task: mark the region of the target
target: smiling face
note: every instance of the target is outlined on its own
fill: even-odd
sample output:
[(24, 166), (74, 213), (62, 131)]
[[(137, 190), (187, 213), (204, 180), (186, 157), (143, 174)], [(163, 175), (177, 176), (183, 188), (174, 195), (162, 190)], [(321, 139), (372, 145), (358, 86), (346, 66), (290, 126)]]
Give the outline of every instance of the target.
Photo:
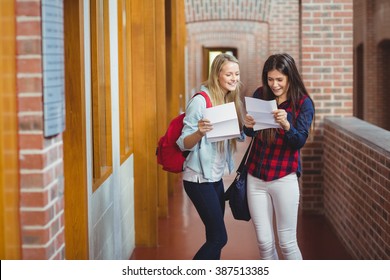
[(272, 70), (268, 72), (267, 76), (268, 86), (269, 86), (276, 97), (278, 104), (280, 104), (286, 100), (287, 100), (287, 93), (289, 85), (287, 76), (277, 70)]
[(218, 76), (219, 85), (225, 94), (230, 91), (234, 91), (236, 88), (240, 80), (240, 75), (239, 66), (236, 62), (227, 61), (222, 67), (222, 68)]

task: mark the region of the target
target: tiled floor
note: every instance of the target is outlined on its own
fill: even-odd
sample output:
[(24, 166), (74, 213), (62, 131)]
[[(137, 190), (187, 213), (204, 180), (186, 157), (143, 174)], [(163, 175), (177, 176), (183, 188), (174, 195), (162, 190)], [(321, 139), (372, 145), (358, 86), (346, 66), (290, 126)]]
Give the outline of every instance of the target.
[[(158, 247), (152, 248), (137, 247), (134, 251), (131, 259), (136, 260), (190, 260), (204, 242), (204, 227), (194, 207), (181, 186), (181, 181), (178, 181), (174, 193), (169, 200), (169, 217), (160, 219), (158, 225), (159, 233), (159, 243)], [(329, 226), (324, 217), (320, 216), (306, 215), (299, 215), (298, 234), (298, 241), (304, 259), (309, 260), (345, 260), (351, 258)], [(228, 204), (226, 206), (225, 220), (228, 234), (228, 244), (223, 248), (221, 259), (230, 260), (238, 259), (252, 260), (259, 259), (259, 256), (254, 229), (251, 221), (247, 222), (234, 220)], [(233, 174), (224, 178), (225, 188), (229, 185), (233, 178)], [(236, 157), (240, 158), (245, 148), (244, 144), (240, 146), (240, 150)]]

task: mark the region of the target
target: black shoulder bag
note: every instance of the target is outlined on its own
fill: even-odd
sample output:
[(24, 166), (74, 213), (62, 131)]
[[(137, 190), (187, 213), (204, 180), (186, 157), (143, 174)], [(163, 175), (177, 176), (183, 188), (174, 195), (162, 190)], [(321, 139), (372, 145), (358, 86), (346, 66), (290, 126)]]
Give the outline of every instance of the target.
[(236, 172), (237, 173), (235, 178), (225, 193), (225, 200), (228, 200), (233, 216), (236, 220), (240, 220), (249, 221), (251, 218), (248, 206), (247, 195), (247, 168), (246, 164), (249, 156), (249, 152), (251, 149), (254, 140), (253, 136), (252, 139), (240, 164)]

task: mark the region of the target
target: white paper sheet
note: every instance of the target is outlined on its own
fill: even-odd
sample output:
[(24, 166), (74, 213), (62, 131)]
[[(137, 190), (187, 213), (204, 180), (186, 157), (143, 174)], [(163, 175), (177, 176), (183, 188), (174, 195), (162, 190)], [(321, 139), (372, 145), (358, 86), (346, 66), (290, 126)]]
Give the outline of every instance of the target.
[(234, 102), (224, 104), (208, 108), (203, 111), (204, 118), (209, 119), (212, 125), (213, 125), (213, 129), (205, 134), (209, 142), (213, 142), (240, 137), (240, 131), (238, 123), (238, 119), (236, 110)]
[(253, 117), (256, 123), (253, 128), (255, 131), (270, 128), (280, 128), (280, 126), (275, 120), (272, 111), (277, 109), (277, 105), (276, 100), (272, 100), (268, 101), (250, 97), (245, 97), (246, 108), (249, 115)]

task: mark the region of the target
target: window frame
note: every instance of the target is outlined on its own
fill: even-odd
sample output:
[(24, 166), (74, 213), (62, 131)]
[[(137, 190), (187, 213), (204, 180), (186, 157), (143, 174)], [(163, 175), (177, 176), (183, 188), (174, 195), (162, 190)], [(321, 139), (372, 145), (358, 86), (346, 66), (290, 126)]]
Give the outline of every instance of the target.
[(218, 52), (222, 53), (231, 52), (237, 59), (238, 57), (238, 52), (237, 48), (231, 47), (203, 47), (203, 62), (202, 73), (203, 81), (207, 80), (209, 75), (209, 71), (211, 66), (210, 57), (210, 53), (213, 52)]
[(91, 83), (92, 111), (92, 125), (93, 149), (92, 153), (93, 159), (93, 183), (92, 190), (95, 191), (112, 173), (112, 136), (111, 113), (110, 56), (109, 25), (109, 13), (108, 0), (90, 0), (91, 14), (91, 75), (92, 79)]
[(131, 29), (129, 17), (131, 13), (130, 7), (131, 5), (125, 0), (118, 0), (118, 48), (119, 62), (118, 60), (119, 86), (120, 130), (120, 159), (121, 165), (133, 152), (134, 147), (133, 140), (133, 120), (132, 116), (133, 114), (132, 107), (133, 109), (132, 96), (132, 88), (131, 49)]

